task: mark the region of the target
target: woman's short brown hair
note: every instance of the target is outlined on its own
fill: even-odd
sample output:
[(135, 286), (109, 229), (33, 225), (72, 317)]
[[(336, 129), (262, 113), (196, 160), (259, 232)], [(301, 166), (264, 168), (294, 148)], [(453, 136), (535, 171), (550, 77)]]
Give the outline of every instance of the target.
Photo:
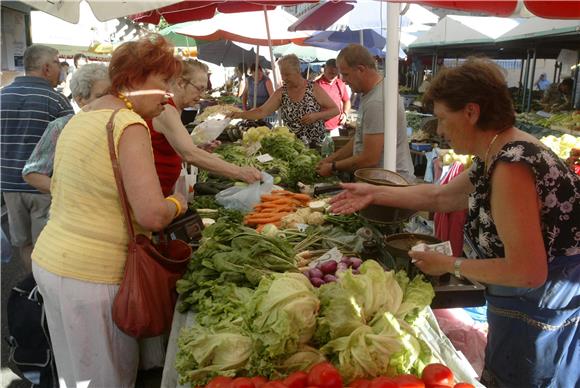
[(434, 102), (441, 102), (453, 111), (461, 110), (469, 103), (477, 103), (480, 108), (480, 115), (476, 126), (483, 130), (495, 129), (500, 130), (512, 127), (515, 122), (515, 113), (512, 100), (502, 69), (490, 59), (470, 57), (460, 66), (443, 70), (434, 77), (423, 98), (424, 104), (432, 107)]
[(128, 87), (132, 87), (145, 81), (150, 74), (161, 74), (170, 78), (181, 73), (181, 62), (178, 58), (174, 56), (174, 48), (168, 41), (158, 34), (151, 34), (138, 40), (125, 43), (118, 47), (113, 53), (109, 66), (109, 74), (111, 82), (111, 92), (115, 94), (120, 92)]

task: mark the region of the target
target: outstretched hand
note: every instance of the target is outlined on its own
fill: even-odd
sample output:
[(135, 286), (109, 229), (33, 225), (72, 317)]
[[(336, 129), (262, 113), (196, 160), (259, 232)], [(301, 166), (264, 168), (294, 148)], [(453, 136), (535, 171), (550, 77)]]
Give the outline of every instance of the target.
[(345, 183), (340, 186), (345, 190), (340, 193), (331, 199), (331, 211), (336, 214), (350, 214), (356, 212), (365, 208), (372, 204), (376, 187), (368, 184), (354, 183)]

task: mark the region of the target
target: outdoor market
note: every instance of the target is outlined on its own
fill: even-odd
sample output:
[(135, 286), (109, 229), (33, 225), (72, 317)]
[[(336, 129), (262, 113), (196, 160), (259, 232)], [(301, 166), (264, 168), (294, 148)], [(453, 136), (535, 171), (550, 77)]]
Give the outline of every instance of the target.
[(17, 0), (1, 2), (0, 161), (2, 202), (2, 353), (0, 379), (5, 387), (403, 388), (534, 387), (580, 387), (580, 0), (503, 0), (499, 1), (399, 0), (219, 0), (181, 1)]

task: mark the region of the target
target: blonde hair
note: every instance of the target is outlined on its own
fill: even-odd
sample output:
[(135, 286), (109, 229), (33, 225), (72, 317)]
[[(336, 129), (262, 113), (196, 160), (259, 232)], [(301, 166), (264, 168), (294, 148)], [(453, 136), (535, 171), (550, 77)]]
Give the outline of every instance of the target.
[(337, 61), (341, 61), (345, 62), (350, 68), (362, 65), (373, 70), (377, 70), (376, 62), (374, 58), (368, 50), (364, 46), (357, 44), (351, 44), (341, 50), (337, 57)]
[(282, 57), (278, 60), (278, 65), (280, 69), (284, 68), (289, 70), (293, 70), (300, 74), (300, 62), (298, 58), (295, 54), (289, 54)]

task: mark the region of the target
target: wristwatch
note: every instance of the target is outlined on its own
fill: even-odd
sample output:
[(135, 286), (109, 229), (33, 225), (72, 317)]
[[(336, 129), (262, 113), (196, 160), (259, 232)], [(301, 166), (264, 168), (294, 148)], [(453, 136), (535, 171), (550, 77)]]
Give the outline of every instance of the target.
[(462, 276), (460, 271), (461, 263), (465, 260), (461, 258), (457, 258), (454, 262), (454, 276), (458, 278), (462, 278)]
[(331, 170), (332, 172), (336, 172), (337, 171), (336, 166), (336, 161), (332, 161), (331, 166)]

